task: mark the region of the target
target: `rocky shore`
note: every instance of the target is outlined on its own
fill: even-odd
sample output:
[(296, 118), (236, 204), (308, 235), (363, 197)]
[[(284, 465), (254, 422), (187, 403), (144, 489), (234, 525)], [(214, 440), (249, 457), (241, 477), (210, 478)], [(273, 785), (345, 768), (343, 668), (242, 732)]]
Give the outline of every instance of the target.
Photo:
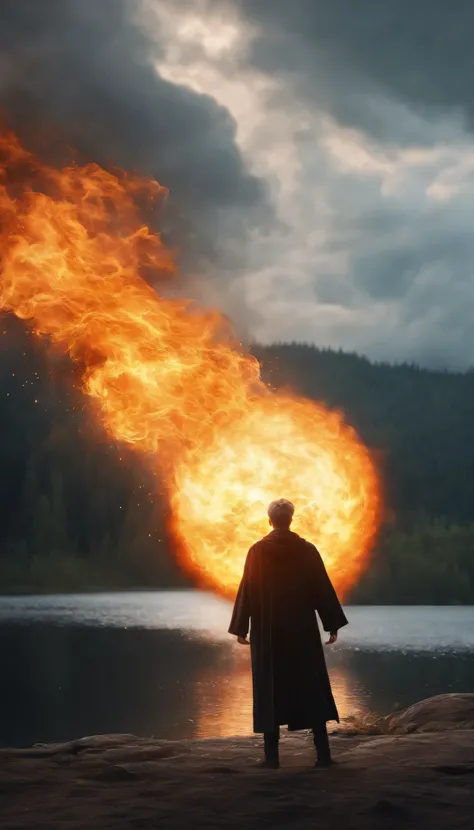
[(211, 830), (215, 828), (290, 828), (294, 830), (319, 826), (325, 830), (379, 830), (412, 825), (436, 830), (474, 827), (474, 694), (433, 697), (371, 726), (370, 735), (355, 727), (342, 726), (331, 739), (336, 765), (328, 770), (315, 770), (312, 743), (304, 733), (282, 738), (282, 768), (276, 772), (257, 769), (261, 754), (261, 742), (256, 738), (171, 742), (128, 735), (94, 736), (62, 744), (0, 750), (0, 813), (2, 830), (29, 828), (36, 830), (100, 830), (124, 828), (171, 830)]

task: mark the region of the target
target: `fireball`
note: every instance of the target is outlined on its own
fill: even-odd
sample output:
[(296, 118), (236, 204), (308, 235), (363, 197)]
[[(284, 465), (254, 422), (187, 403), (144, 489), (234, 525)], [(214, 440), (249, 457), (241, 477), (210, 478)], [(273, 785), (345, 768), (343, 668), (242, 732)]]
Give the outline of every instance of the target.
[(296, 505), (294, 529), (317, 544), (337, 589), (344, 595), (365, 568), (379, 521), (381, 500), (378, 476), (370, 453), (339, 413), (291, 394), (274, 394), (261, 379), (258, 361), (240, 349), (220, 312), (160, 296), (143, 277), (143, 272), (172, 277), (175, 269), (173, 257), (159, 236), (140, 221), (141, 209), (159, 204), (168, 192), (155, 181), (104, 170), (97, 165), (72, 165), (59, 171), (47, 166), (22, 147), (15, 135), (4, 130), (0, 136), (0, 234), (1, 252), (0, 307), (26, 321), (38, 336), (45, 336), (81, 366), (82, 385), (104, 427), (115, 440), (128, 443), (158, 470), (167, 488), (171, 512), (171, 524), (182, 566), (193, 574), (197, 582), (230, 597), (236, 592), (248, 547), (267, 531), (266, 507), (274, 498), (287, 497)]

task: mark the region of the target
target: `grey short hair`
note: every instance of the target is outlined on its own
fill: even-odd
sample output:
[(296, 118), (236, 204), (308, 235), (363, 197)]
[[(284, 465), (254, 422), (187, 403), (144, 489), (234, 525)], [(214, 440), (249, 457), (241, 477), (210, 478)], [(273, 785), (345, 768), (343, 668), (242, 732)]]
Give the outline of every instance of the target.
[(272, 502), (269, 506), (267, 511), (269, 519), (271, 520), (272, 524), (286, 523), (290, 524), (294, 514), (295, 510), (293, 503), (285, 499), (279, 499)]

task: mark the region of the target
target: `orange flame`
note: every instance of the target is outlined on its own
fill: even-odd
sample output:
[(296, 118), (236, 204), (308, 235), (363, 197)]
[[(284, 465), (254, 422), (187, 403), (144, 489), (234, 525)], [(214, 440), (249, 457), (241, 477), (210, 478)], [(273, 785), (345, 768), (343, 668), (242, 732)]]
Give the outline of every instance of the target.
[(161, 275), (174, 273), (173, 257), (159, 237), (140, 223), (140, 207), (145, 200), (149, 210), (168, 194), (158, 183), (119, 172), (112, 174), (95, 165), (65, 167), (61, 172), (44, 165), (20, 145), (15, 135), (5, 130), (0, 136), (0, 227), (1, 257), (0, 307), (29, 322), (36, 333), (47, 337), (84, 367), (82, 382), (84, 391), (93, 398), (105, 428), (115, 439), (131, 444), (157, 466), (169, 492), (173, 528), (184, 566), (201, 582), (230, 597), (236, 590), (248, 547), (268, 530), (265, 514), (267, 504), (275, 498), (288, 497), (296, 504), (295, 530), (318, 544), (338, 590), (344, 594), (363, 570), (380, 515), (379, 481), (369, 453), (340, 415), (291, 394), (276, 395), (261, 381), (258, 361), (240, 351), (219, 311), (198, 309), (189, 302), (161, 298), (143, 278), (144, 271)]

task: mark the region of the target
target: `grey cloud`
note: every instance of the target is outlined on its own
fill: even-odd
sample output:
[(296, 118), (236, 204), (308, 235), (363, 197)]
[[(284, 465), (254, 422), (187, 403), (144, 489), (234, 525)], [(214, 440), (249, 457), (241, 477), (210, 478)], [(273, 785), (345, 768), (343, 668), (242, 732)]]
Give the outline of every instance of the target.
[[(297, 191), (302, 200), (306, 222), (299, 238), (302, 243), (298, 257), (288, 261), (290, 280), (275, 280), (281, 289), (277, 300), (268, 292), (271, 307), (263, 337), (268, 341), (280, 336), (281, 320), (285, 321), (284, 335), (324, 345), (358, 350), (376, 359), (417, 361), (425, 365), (460, 369), (474, 364), (474, 346), (471, 335), (474, 300), (474, 239), (471, 220), (474, 201), (474, 190), (468, 174), (466, 188), (455, 188), (451, 198), (445, 201), (430, 197), (430, 186), (439, 180), (440, 170), (448, 171), (448, 180), (456, 184), (469, 164), (474, 147), (464, 144), (458, 151), (450, 148), (424, 156), (426, 164), (408, 164), (403, 154), (389, 157), (387, 171), (376, 175), (360, 175), (356, 169), (342, 171), (332, 164), (321, 145), (315, 139), (312, 159), (305, 158), (298, 182)], [(323, 229), (312, 246), (309, 242), (312, 230), (319, 225)], [(283, 304), (289, 310), (278, 319)]]
[(241, 252), (247, 232), (269, 213), (264, 183), (248, 173), (235, 140), (235, 124), (228, 111), (209, 96), (201, 95), (160, 78), (151, 62), (159, 57), (159, 45), (138, 24), (136, 18), (140, 5), (132, 0), (2, 0), (0, 7), (0, 106), (31, 145), (45, 126), (61, 127), (63, 135), (85, 159), (105, 164), (113, 163), (153, 175), (172, 190), (167, 221), (173, 242), (184, 243), (191, 262), (196, 255), (226, 259), (226, 242), (235, 260), (237, 250)]
[[(474, 363), (471, 333), (474, 298), (474, 244), (471, 223), (474, 194), (469, 161), (455, 172), (453, 194), (447, 202), (433, 200), (427, 191), (441, 170), (455, 169), (457, 147), (460, 159), (473, 153), (469, 132), (474, 126), (473, 53), (474, 5), (468, 0), (450, 6), (441, 0), (294, 0), (243, 0), (238, 4), (258, 31), (248, 56), (254, 66), (280, 80), (279, 107), (295, 98), (314, 111), (326, 112), (342, 125), (359, 129), (388, 153), (396, 165), (403, 165), (397, 150), (410, 147), (451, 147), (452, 158), (434, 156), (404, 168), (404, 180), (399, 192), (385, 193), (380, 177), (322, 168), (326, 156), (314, 132), (314, 161), (304, 163), (305, 188), (299, 183), (303, 199), (310, 188), (321, 192), (337, 214), (337, 223), (312, 264), (309, 258), (306, 267), (308, 282), (313, 283), (319, 306), (315, 303), (313, 328), (308, 312), (298, 330), (310, 340), (321, 337), (318, 329), (328, 318), (324, 303), (345, 312), (324, 330), (333, 345), (355, 347), (376, 358), (417, 360), (424, 364), (462, 368)], [(346, 271), (325, 269), (326, 262), (340, 246), (347, 254)]]
[[(134, 0), (1, 0), (0, 5), (0, 102), (31, 142), (44, 122), (61, 125), (68, 139), (87, 157), (153, 174), (173, 191), (167, 227), (186, 251), (185, 267), (213, 258), (195, 283), (201, 294), (241, 318), (263, 339), (295, 338), (362, 351), (377, 359), (414, 359), (426, 364), (461, 367), (474, 363), (474, 347), (470, 346), (474, 299), (472, 214), (474, 193), (469, 155), (474, 149), (464, 124), (474, 123), (474, 51), (470, 45), (474, 22), (474, 5), (468, 0), (449, 6), (442, 0), (234, 0), (257, 32), (246, 55), (240, 48), (215, 60), (213, 68), (228, 78), (242, 70), (247, 83), (252, 83), (252, 69), (263, 70), (276, 84), (268, 97), (263, 122), (246, 147), (249, 159), (259, 163), (268, 151), (273, 160), (268, 177), (281, 223), (278, 228), (263, 181), (249, 173), (236, 143), (236, 127), (228, 111), (211, 98), (160, 78), (151, 63), (160, 57), (159, 33), (153, 40), (133, 18), (141, 4)], [(391, 171), (347, 168), (324, 144), (324, 112), (343, 125), (361, 129), (366, 154), (386, 158), (396, 169), (386, 190)], [(229, 5), (222, 0), (162, 0), (172, 12), (172, 27), (183, 9), (206, 16), (208, 7), (224, 16)], [(179, 60), (199, 68), (208, 58), (198, 42), (180, 43)], [(430, 197), (428, 190), (441, 173), (453, 184), (453, 195), (445, 202)], [(436, 147), (418, 166), (401, 158), (399, 149), (409, 147)], [(252, 318), (243, 298), (249, 294), (249, 305), (262, 316)], [(226, 305), (218, 285), (223, 282), (228, 286)], [(251, 266), (247, 275), (242, 267), (248, 254)], [(285, 170), (285, 152), (294, 164)]]
[(259, 26), (259, 34), (254, 42), (250, 57), (256, 65), (275, 75), (290, 74), (300, 90), (310, 97), (315, 96), (343, 122), (361, 126), (387, 141), (406, 130), (405, 141), (412, 141), (414, 126), (405, 118), (388, 124), (379, 91), (426, 112), (444, 110), (453, 113), (461, 111), (474, 123), (474, 94), (472, 83), (474, 72), (474, 51), (472, 47), (472, 33), (474, 29), (474, 5), (468, 0), (460, 0), (452, 7), (443, 0), (329, 0), (238, 0), (248, 19)]

